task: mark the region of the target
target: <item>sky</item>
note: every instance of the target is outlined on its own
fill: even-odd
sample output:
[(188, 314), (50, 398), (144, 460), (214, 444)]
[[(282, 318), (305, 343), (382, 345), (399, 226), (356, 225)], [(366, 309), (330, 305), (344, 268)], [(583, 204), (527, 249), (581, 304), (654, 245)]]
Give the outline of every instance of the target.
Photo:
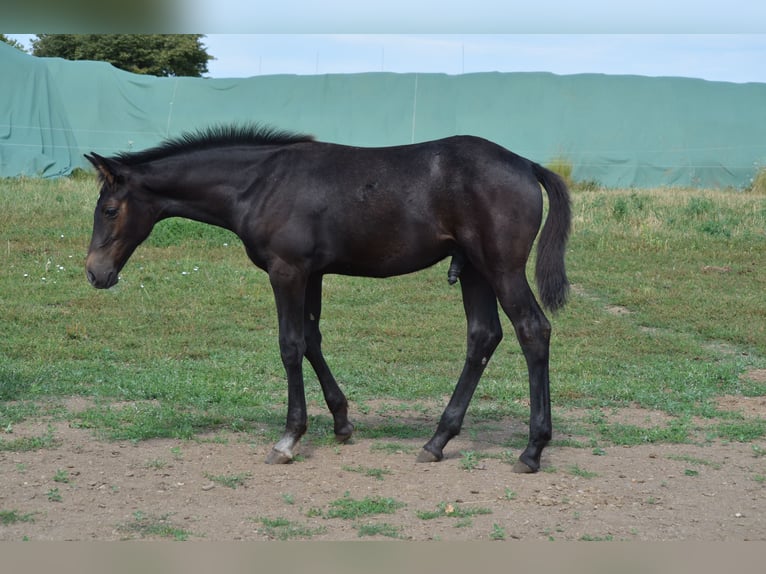
[[(459, 3), (448, 0), (388, 0), (385, 4), (346, 0), (282, 0), (188, 0), (175, 32), (206, 33), (203, 43), (215, 59), (208, 64), (210, 78), (241, 77), (270, 74), (309, 74), (379, 72), (461, 73), (539, 71), (561, 74), (592, 73), (690, 77), (729, 82), (766, 82), (766, 3), (749, 0), (645, 0), (625, 6), (613, 0), (525, 0), (473, 0)], [(10, 35), (28, 46), (30, 35)]]
[(244, 77), (265, 74), (309, 74), (375, 72), (431, 72), (451, 74), (498, 71), (503, 72), (543, 71), (559, 74), (594, 73), (692, 77), (718, 81), (740, 82), (766, 82), (766, 35), (714, 35), (644, 34), (622, 35), (608, 34), (447, 34), (441, 35), (403, 34), (213, 35), (206, 36), (203, 42), (216, 59), (208, 64), (210, 77)]

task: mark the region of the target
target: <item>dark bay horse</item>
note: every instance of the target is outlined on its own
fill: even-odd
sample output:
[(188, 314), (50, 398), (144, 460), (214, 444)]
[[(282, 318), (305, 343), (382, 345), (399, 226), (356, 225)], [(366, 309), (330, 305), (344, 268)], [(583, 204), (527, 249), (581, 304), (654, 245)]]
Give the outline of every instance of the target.
[(136, 247), (147, 238), (156, 222), (169, 217), (183, 217), (227, 228), (238, 235), (253, 263), (268, 273), (277, 306), (280, 350), (288, 381), (288, 405), (285, 432), (265, 460), (269, 463), (291, 462), (297, 443), (308, 427), (302, 366), (305, 356), (318, 376), (340, 442), (349, 439), (354, 428), (348, 418), (348, 403), (322, 355), (320, 329), (322, 276), (329, 273), (374, 277), (385, 277), (415, 272), (450, 256), (449, 282), (460, 281), (467, 324), (467, 355), (458, 383), (433, 435), (417, 458), (423, 462), (441, 461), (446, 443), (459, 433), (468, 405), (484, 370), (502, 336), (497, 302), (510, 319), (527, 362), (530, 392), (529, 442), (513, 469), (518, 472), (537, 472), (542, 452), (552, 435), (549, 387), (549, 344), (551, 328), (526, 280), (525, 267), (543, 218), (542, 184), (549, 197), (549, 212), (538, 242), (536, 280), (543, 305), (553, 311), (565, 305), (568, 288), (564, 259), (571, 218), (568, 190), (562, 179), (552, 172), (489, 141), (477, 137), (457, 136), (430, 142), (383, 148), (360, 148), (319, 142), (308, 136), (249, 126), (220, 127), (170, 140), (153, 149), (106, 158), (94, 153), (85, 157), (98, 169), (102, 183), (86, 265), (88, 279), (95, 288), (111, 288)]

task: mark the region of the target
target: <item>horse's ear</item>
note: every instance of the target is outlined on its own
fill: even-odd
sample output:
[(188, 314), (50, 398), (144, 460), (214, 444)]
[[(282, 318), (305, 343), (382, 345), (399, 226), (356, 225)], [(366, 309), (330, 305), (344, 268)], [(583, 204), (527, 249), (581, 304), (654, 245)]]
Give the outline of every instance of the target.
[(85, 156), (97, 170), (104, 181), (111, 185), (121, 177), (121, 164), (115, 160), (103, 157), (93, 152), (89, 155), (84, 153), (84, 158)]

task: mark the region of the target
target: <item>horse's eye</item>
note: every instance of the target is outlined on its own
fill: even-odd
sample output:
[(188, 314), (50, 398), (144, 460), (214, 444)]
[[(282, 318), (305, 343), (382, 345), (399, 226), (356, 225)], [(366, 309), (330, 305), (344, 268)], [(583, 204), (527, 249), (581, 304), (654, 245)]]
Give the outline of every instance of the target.
[(103, 210), (104, 215), (109, 219), (113, 219), (116, 218), (119, 212), (119, 208), (115, 207), (108, 207)]

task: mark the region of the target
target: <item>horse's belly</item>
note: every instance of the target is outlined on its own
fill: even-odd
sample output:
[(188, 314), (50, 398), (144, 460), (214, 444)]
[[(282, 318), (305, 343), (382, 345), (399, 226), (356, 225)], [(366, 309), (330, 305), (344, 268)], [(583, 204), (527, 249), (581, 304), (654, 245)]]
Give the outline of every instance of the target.
[(347, 245), (342, 249), (342, 255), (334, 258), (327, 267), (327, 272), (350, 275), (376, 277), (387, 277), (406, 274), (420, 270), (430, 266), (450, 255), (454, 249), (450, 242), (445, 240), (426, 240), (402, 241), (398, 240), (379, 242), (358, 242)]

